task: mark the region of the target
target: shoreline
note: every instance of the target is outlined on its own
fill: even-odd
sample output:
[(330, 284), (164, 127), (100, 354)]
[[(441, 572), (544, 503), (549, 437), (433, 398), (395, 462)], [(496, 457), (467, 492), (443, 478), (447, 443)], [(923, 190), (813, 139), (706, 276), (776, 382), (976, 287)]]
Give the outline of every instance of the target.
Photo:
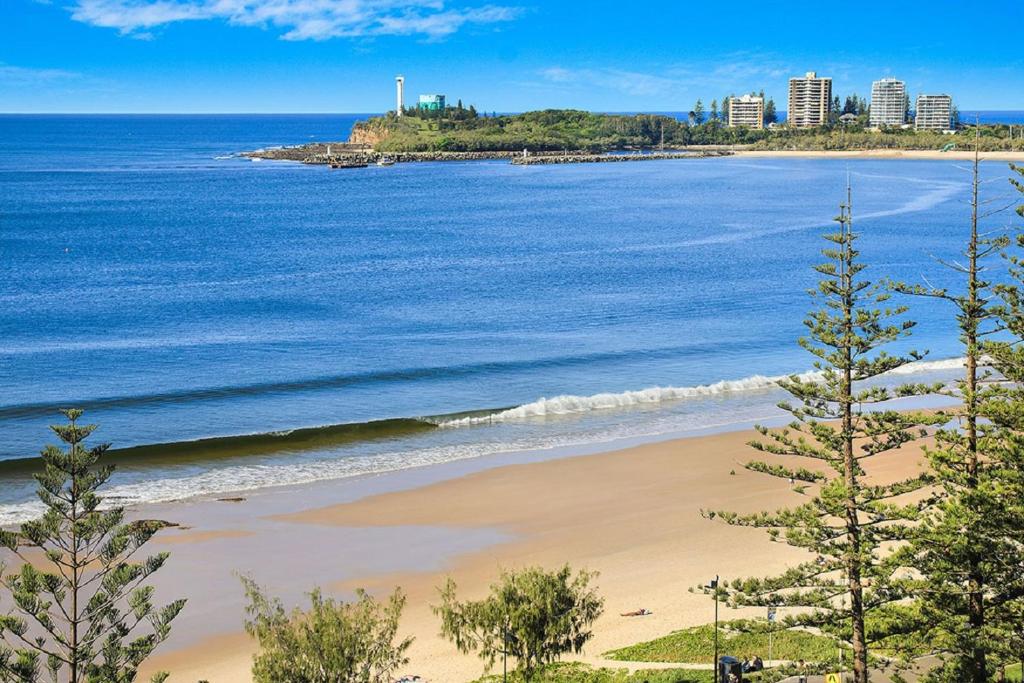
[[(465, 152), (448, 151), (379, 153), (366, 145), (339, 142), (335, 143), (314, 143), (239, 152), (237, 156), (254, 160), (288, 161), (345, 168), (357, 168), (377, 164), (383, 160), (386, 164), (405, 163), (487, 161), (504, 160), (516, 165), (554, 165), (605, 162), (640, 161), (725, 157), (774, 158), (799, 158), (943, 160), (974, 160), (974, 150), (958, 149), (943, 152), (937, 149), (910, 149), (888, 148), (833, 150), (752, 149), (746, 146), (714, 145), (697, 145), (674, 148), (635, 150), (617, 150), (595, 153), (576, 150), (556, 151), (535, 151), (524, 157), (521, 151), (500, 150)], [(1024, 162), (1024, 150), (979, 152), (981, 161)]]
[[(192, 600), (177, 629), (192, 632), (158, 653), (146, 671), (164, 668), (181, 681), (207, 678), (216, 683), (248, 681), (253, 645), (243, 634), (241, 592), (232, 572), (248, 572), (291, 605), (316, 583), (344, 598), (358, 585), (380, 595), (401, 584), (409, 600), (400, 632), (415, 635), (410, 665), (398, 673), (421, 675), (433, 683), (472, 680), (483, 672), (476, 657), (457, 655), (453, 646), (437, 637), (437, 623), (429, 608), (439, 583), (450, 574), (467, 596), (479, 596), (503, 567), (570, 564), (602, 572), (597, 582), (607, 607), (581, 660), (602, 665), (601, 653), (710, 620), (707, 598), (687, 590), (717, 573), (730, 577), (772, 574), (800, 557), (799, 550), (771, 543), (761, 530), (730, 527), (701, 518), (700, 509), (725, 507), (743, 512), (787, 506), (802, 500), (785, 482), (744, 470), (740, 464), (758, 456), (746, 443), (754, 432), (741, 430), (629, 446), (615, 450), (522, 462), (512, 461), (447, 477), (423, 472), (411, 486), (396, 486), (385, 477), (369, 477), (358, 486), (334, 485), (302, 490), (265, 491), (236, 504), (207, 500), (164, 506), (163, 514), (190, 527), (160, 533), (155, 544), (173, 552), (159, 594), (164, 598), (187, 596)], [(875, 476), (896, 478), (917, 467), (920, 454), (910, 447), (892, 457)], [(655, 613), (643, 619), (622, 618), (618, 614), (643, 606)], [(316, 558), (291, 561), (312, 547), (320, 548)]]
[[(937, 150), (883, 149), (851, 150), (757, 150), (745, 149), (735, 151), (735, 156), (755, 158), (760, 157), (787, 158), (861, 158), (884, 159), (933, 160), (974, 160), (974, 150), (953, 150), (945, 152)], [(978, 153), (981, 161), (1024, 161), (1024, 151), (983, 151)]]

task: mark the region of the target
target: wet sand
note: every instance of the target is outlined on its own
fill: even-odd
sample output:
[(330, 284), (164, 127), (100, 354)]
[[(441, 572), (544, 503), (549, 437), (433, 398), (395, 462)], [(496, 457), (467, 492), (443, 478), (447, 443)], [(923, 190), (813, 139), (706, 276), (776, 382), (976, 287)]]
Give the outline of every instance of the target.
[[(799, 503), (803, 499), (787, 482), (744, 470), (741, 463), (760, 456), (745, 444), (754, 434), (746, 431), (652, 443), (605, 453), (501, 466), (392, 491), (375, 479), (363, 482), (362, 489), (380, 491), (363, 498), (341, 484), (263, 493), (231, 505), (215, 501), (196, 501), (160, 511), (165, 516), (177, 513), (191, 529), (165, 532), (172, 556), (161, 592), (167, 597), (181, 590), (191, 597), (174, 643), (165, 644), (150, 665), (172, 671), (174, 681), (248, 682), (253, 645), (242, 632), (243, 606), (235, 571), (248, 572), (292, 603), (316, 583), (344, 597), (357, 585), (382, 594), (400, 585), (409, 597), (401, 632), (415, 635), (410, 664), (400, 673), (420, 674), (435, 683), (471, 680), (483, 672), (479, 659), (462, 655), (437, 635), (438, 623), (430, 609), (438, 585), (450, 574), (467, 597), (481, 597), (503, 567), (571, 565), (601, 572), (597, 582), (607, 605), (582, 659), (599, 664), (603, 652), (711, 620), (713, 607), (706, 597), (688, 591), (718, 574), (724, 578), (771, 574), (800, 559), (800, 551), (768, 541), (763, 530), (731, 528), (702, 518), (701, 509), (761, 510)], [(882, 482), (917, 470), (921, 457), (917, 448), (908, 448), (872, 464), (869, 474)], [(642, 607), (654, 613), (641, 619), (618, 616)]]

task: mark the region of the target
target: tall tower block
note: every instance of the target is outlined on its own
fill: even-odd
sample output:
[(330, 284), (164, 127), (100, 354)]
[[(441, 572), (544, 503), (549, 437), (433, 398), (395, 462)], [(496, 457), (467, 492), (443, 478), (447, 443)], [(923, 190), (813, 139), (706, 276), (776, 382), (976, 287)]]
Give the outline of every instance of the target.
[(396, 113), (397, 116), (402, 116), (404, 107), (404, 76), (398, 75), (396, 78), (396, 96), (397, 100)]

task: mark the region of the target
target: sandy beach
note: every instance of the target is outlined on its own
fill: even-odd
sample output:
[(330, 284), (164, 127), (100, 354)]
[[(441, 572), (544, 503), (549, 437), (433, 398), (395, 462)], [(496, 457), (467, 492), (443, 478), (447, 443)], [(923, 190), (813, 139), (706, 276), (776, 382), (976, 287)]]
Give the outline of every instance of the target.
[[(974, 158), (974, 151), (961, 149), (944, 152), (934, 150), (871, 149), (873, 150), (839, 150), (817, 151), (789, 150), (737, 150), (735, 156), (746, 157), (801, 158), (859, 158), (925, 160), (970, 160)], [(984, 161), (1024, 162), (1024, 151), (997, 151), (993, 152), (980, 152), (980, 158)]]
[[(180, 626), (191, 631), (188, 645), (166, 645), (150, 665), (172, 671), (172, 680), (226, 683), (248, 680), (253, 645), (242, 632), (241, 592), (221, 575), (258, 568), (256, 579), (269, 576), (272, 589), (289, 586), (292, 599), (316, 583), (344, 597), (357, 585), (383, 594), (400, 585), (409, 597), (402, 630), (417, 637), (403, 673), (418, 674), (430, 681), (465, 682), (482, 674), (482, 664), (437, 636), (438, 624), (429, 607), (444, 576), (452, 576), (468, 598), (483, 595), (502, 567), (571, 565), (601, 572), (597, 582), (607, 607), (582, 660), (600, 664), (603, 652), (711, 620), (711, 602), (689, 589), (719, 574), (722, 578), (770, 574), (801, 558), (795, 549), (769, 542), (763, 531), (733, 528), (702, 518), (701, 509), (759, 510), (797, 503), (802, 497), (784, 481), (743, 470), (742, 463), (757, 456), (746, 444), (753, 432), (742, 431), (641, 445), (611, 452), (492, 467), (454, 478), (362, 497), (346, 493), (334, 504), (330, 489), (306, 496), (301, 489), (254, 496), (242, 502), (196, 501), (183, 507), (167, 506), (160, 514), (185, 516), (190, 529), (166, 531), (157, 541), (175, 554), (166, 572), (176, 574), (174, 590), (188, 589), (192, 600)], [(868, 474), (880, 481), (898, 477), (918, 467), (920, 451), (910, 448), (881, 459)], [(205, 634), (220, 615), (237, 626)], [(650, 617), (627, 618), (618, 615), (643, 607), (654, 612)], [(425, 548), (442, 549), (430, 560), (424, 560)], [(331, 534), (361, 534), (341, 543)], [(461, 548), (451, 539), (470, 539)]]

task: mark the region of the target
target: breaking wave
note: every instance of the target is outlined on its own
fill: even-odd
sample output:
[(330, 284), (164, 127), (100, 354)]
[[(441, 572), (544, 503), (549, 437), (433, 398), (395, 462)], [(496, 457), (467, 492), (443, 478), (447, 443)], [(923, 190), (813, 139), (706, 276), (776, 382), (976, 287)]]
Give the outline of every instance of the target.
[[(616, 393), (601, 393), (587, 396), (565, 395), (539, 399), (533, 402), (483, 415), (478, 415), (438, 421), (440, 427), (459, 427), (584, 413), (625, 408), (691, 399), (774, 389), (780, 381), (794, 375), (780, 375), (776, 376), (754, 375), (745, 378), (721, 381), (703, 385), (676, 387), (653, 387)], [(933, 361), (922, 361), (906, 365), (885, 374), (893, 376), (957, 369), (964, 366), (964, 358), (956, 358)], [(804, 381), (815, 381), (823, 375), (817, 371), (808, 371), (795, 376)]]

